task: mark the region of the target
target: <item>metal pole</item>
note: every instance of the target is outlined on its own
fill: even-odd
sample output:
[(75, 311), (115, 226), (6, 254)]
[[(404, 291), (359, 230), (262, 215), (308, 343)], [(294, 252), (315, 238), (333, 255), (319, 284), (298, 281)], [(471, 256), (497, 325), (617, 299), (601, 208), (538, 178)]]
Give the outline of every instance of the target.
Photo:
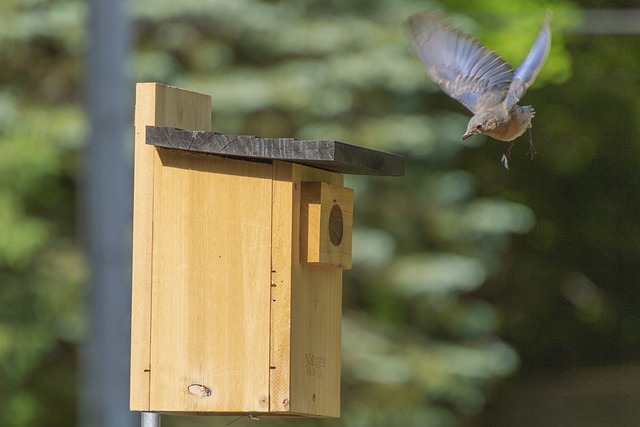
[(160, 414), (148, 412), (142, 412), (141, 415), (141, 427), (160, 427), (161, 423)]
[(137, 415), (129, 411), (129, 371), (130, 349), (132, 170), (131, 120), (132, 86), (125, 70), (130, 47), (129, 0), (88, 0), (88, 22), (89, 42), (87, 50), (87, 107), (90, 133), (82, 184), (83, 232), (91, 269), (91, 286), (88, 301), (89, 333), (82, 354), (82, 372), (79, 427), (132, 427), (137, 425)]

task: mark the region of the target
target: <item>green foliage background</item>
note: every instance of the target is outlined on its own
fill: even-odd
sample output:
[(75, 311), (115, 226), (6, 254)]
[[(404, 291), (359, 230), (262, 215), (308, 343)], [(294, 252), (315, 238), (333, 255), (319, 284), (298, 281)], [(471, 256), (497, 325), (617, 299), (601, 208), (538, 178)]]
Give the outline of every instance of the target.
[[(580, 7), (624, 7), (624, 1), (514, 1), (253, 0), (134, 1), (131, 5), (137, 42), (129, 67), (133, 81), (157, 81), (213, 94), (214, 129), (231, 133), (334, 139), (408, 156), (405, 178), (348, 177), (348, 185), (356, 189), (356, 227), (354, 231), (354, 269), (346, 274), (343, 340), (343, 417), (339, 420), (307, 420), (305, 424), (453, 426), (480, 422), (496, 387), (517, 372), (637, 362), (640, 343), (640, 299), (639, 146), (640, 40), (635, 36), (584, 36), (571, 31), (580, 25)], [(4, 0), (0, 5), (0, 345), (0, 426), (72, 426), (76, 421), (77, 353), (86, 330), (81, 301), (88, 285), (84, 259), (78, 243), (76, 200), (77, 178), (87, 134), (83, 105), (86, 3), (76, 0)], [(459, 142), (470, 114), (431, 83), (411, 53), (403, 21), (411, 12), (424, 7), (443, 9), (458, 23), (515, 64), (525, 56), (547, 8), (554, 9), (554, 41), (549, 60), (524, 102), (537, 108), (533, 129), (540, 156), (532, 162), (526, 158), (524, 144), (516, 144), (510, 172), (499, 165), (502, 146), (479, 137)], [(167, 426), (212, 425), (222, 421), (171, 417), (162, 421)]]

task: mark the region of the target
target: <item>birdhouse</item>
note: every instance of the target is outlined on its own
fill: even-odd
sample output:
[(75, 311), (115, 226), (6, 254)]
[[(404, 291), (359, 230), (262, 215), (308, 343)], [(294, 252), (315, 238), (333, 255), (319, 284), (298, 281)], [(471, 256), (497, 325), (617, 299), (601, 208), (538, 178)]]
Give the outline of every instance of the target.
[(209, 96), (154, 83), (137, 85), (135, 121), (135, 168), (132, 293), (131, 410), (200, 415), (228, 415), (337, 417), (340, 409), (342, 271), (351, 267), (351, 240), (354, 191), (343, 186), (343, 174), (401, 175), (404, 167), (403, 158), (331, 140), (310, 141), (222, 134), (210, 131), (211, 101)]

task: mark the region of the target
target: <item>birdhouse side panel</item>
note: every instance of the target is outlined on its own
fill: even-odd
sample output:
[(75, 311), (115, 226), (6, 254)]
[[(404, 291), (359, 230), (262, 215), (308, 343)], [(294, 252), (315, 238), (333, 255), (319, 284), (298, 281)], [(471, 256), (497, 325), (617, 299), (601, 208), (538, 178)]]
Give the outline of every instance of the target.
[(295, 164), (294, 171), (296, 213), (295, 240), (297, 244), (293, 271), (292, 308), (292, 347), (291, 366), (292, 374), (290, 410), (294, 412), (313, 414), (324, 417), (338, 417), (340, 413), (341, 337), (342, 303), (342, 270), (321, 265), (316, 265), (302, 262), (300, 255), (301, 214), (302, 193), (305, 182), (322, 182), (334, 187), (343, 187), (344, 177), (341, 173), (329, 172)]
[(342, 294), (342, 270), (320, 266), (307, 265), (301, 270), (302, 280), (295, 286), (292, 296), (292, 346), (291, 367), (292, 373), (290, 411), (297, 413), (303, 413), (326, 417), (338, 417), (340, 413), (341, 340)]
[(282, 413), (321, 417), (337, 417), (340, 412), (340, 370), (342, 270), (300, 262), (301, 217), (300, 212), (302, 181), (319, 181), (339, 186), (343, 185), (343, 175), (305, 166), (274, 161), (273, 268), (272, 297), (272, 331), (271, 390), (270, 409), (272, 413)]
[(269, 365), (271, 243), (272, 165), (213, 157), (160, 149), (155, 172), (154, 201), (150, 410), (163, 412), (263, 412), (269, 410)]

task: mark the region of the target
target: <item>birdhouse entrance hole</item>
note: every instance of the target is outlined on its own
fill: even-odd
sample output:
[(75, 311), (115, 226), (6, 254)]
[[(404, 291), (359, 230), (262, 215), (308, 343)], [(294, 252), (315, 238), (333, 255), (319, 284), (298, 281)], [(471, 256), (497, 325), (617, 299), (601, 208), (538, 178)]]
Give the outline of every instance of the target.
[(334, 246), (339, 246), (342, 240), (344, 230), (343, 227), (343, 223), (342, 210), (338, 204), (334, 204), (330, 211), (329, 222), (329, 233), (330, 239)]

